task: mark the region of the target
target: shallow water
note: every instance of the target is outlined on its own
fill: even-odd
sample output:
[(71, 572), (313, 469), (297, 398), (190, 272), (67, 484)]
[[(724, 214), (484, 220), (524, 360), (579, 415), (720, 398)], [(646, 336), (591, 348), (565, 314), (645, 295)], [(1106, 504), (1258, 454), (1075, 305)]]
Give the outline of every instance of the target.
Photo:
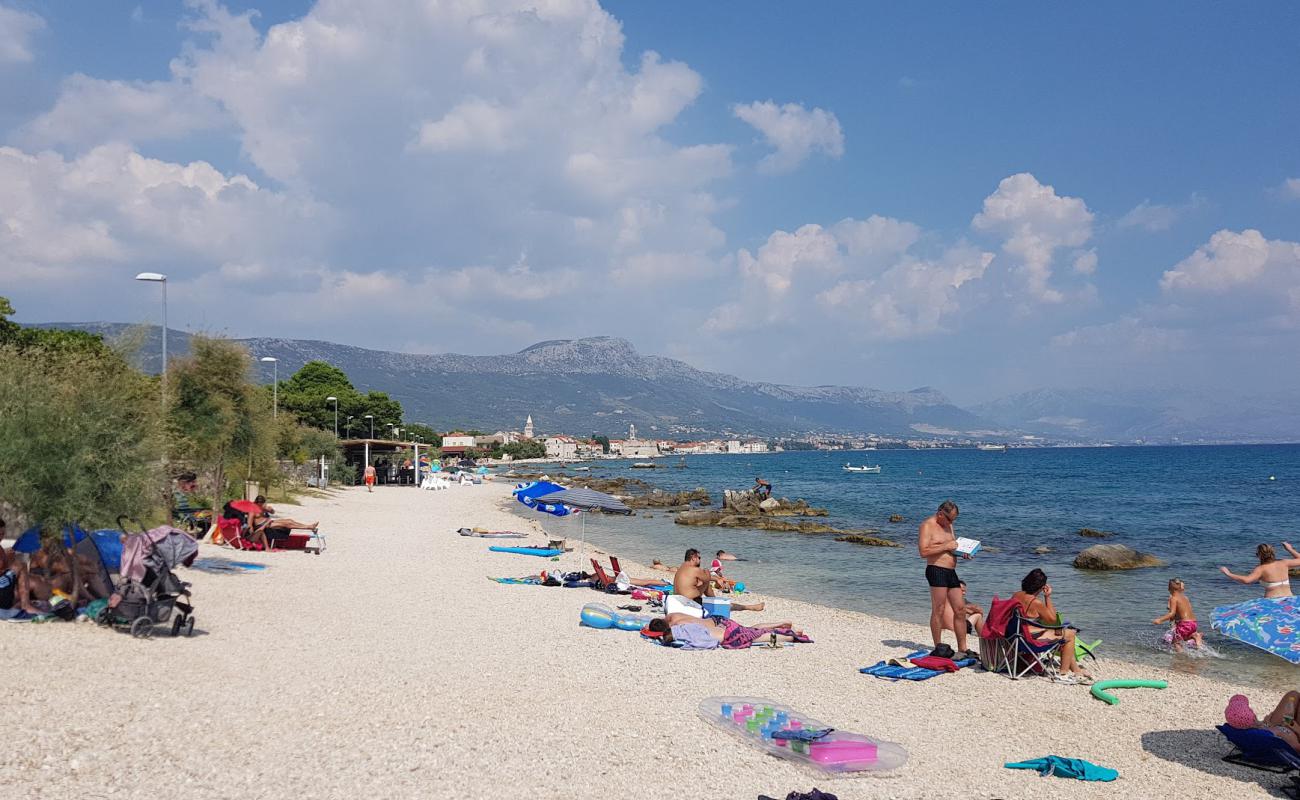
[[(1005, 452), (888, 450), (846, 453), (798, 452), (757, 455), (688, 456), (686, 469), (673, 468), (678, 459), (660, 459), (667, 469), (631, 470), (627, 461), (593, 463), (590, 475), (639, 477), (669, 491), (704, 486), (719, 503), (723, 488), (747, 488), (759, 474), (774, 484), (776, 494), (827, 508), (836, 527), (876, 528), (902, 548), (875, 548), (835, 542), (832, 536), (677, 526), (665, 512), (624, 518), (593, 514), (557, 519), (534, 513), (552, 531), (578, 538), (584, 516), (588, 540), (645, 564), (655, 557), (675, 566), (688, 546), (700, 549), (708, 557), (723, 548), (745, 559), (727, 567), (727, 574), (773, 594), (925, 624), (930, 603), (916, 546), (916, 525), (948, 497), (960, 504), (957, 534), (982, 540), (985, 551), (958, 566), (973, 601), (986, 606), (992, 595), (1009, 596), (1029, 569), (1040, 566), (1049, 576), (1057, 606), (1087, 641), (1102, 639), (1101, 655), (1134, 661), (1169, 664), (1186, 671), (1278, 687), (1293, 687), (1300, 671), (1282, 660), (1223, 638), (1209, 628), (1212, 608), (1259, 597), (1260, 589), (1233, 583), (1216, 570), (1221, 563), (1239, 574), (1253, 569), (1255, 544), (1266, 541), (1278, 548), (1290, 535), (1300, 547), (1292, 509), (1300, 508), (1300, 445), (1252, 446), (1024, 449)], [(1165, 612), (1168, 578), (1182, 577), (1207, 641), (1220, 657), (1168, 653), (1157, 645), (1165, 629), (1150, 622)], [(1083, 572), (1070, 566), (1075, 553), (1100, 541), (1126, 544), (1162, 557), (1169, 567), (1109, 573)], [(846, 462), (882, 465), (881, 474), (847, 473), (840, 468)], [(1082, 526), (1115, 532), (1116, 536), (1101, 541), (1077, 535)], [(889, 524), (891, 514), (903, 514), (905, 523)], [(1046, 556), (1032, 553), (1040, 545), (1053, 549)]]

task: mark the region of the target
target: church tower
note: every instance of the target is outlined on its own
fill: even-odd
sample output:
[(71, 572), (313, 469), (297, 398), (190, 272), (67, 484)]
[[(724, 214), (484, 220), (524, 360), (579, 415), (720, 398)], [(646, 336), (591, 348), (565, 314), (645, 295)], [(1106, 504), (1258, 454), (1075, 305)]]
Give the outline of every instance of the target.
[(629, 427), (628, 440), (636, 440), (637, 438), (635, 424), (630, 424)]
[(523, 437), (529, 439), (534, 438), (534, 425), (530, 414), (529, 416), (528, 414), (523, 431)]

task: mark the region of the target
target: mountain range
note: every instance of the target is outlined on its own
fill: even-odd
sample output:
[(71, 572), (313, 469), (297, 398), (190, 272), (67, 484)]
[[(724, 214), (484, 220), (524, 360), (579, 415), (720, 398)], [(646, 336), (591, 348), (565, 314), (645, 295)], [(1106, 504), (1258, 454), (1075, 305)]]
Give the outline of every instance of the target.
[[(779, 437), (807, 434), (878, 434), (888, 436), (954, 436), (1013, 441), (1028, 434), (1068, 442), (1300, 441), (1300, 414), (1289, 401), (1259, 398), (1249, 403), (1178, 391), (1118, 392), (1046, 389), (1011, 396), (964, 409), (929, 386), (905, 392), (831, 385), (807, 387), (748, 381), (735, 376), (699, 370), (679, 360), (638, 353), (628, 341), (613, 336), (539, 342), (516, 353), (500, 355), (414, 354), (380, 351), (314, 340), (254, 338), (240, 340), (256, 357), (274, 356), (282, 380), (311, 360), (327, 361), (345, 371), (358, 389), (384, 391), (402, 403), (407, 418), (439, 429), (519, 430), (530, 414), (539, 432), (623, 436), (634, 423), (642, 436), (679, 439), (721, 435)], [(158, 328), (143, 329), (136, 356), (140, 368), (156, 372), (161, 362)], [(51, 323), (44, 326), (92, 331), (112, 340), (138, 327), (116, 323)], [(169, 353), (174, 357), (188, 352), (188, 333), (169, 330)], [(262, 380), (270, 382), (271, 370), (260, 364)]]

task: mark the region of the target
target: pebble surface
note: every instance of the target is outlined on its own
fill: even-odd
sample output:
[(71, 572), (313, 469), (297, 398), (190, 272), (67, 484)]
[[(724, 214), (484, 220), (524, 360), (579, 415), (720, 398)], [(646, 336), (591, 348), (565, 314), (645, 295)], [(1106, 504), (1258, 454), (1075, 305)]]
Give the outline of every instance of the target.
[[(486, 578), (581, 568), (591, 544), (559, 561), (488, 552), (489, 540), (457, 536), (461, 526), (520, 530), (521, 519), (505, 510), (509, 486), (489, 483), (428, 493), (410, 488), (349, 489), (305, 500), (290, 515), (320, 520), (329, 544), (324, 555), (235, 553), (203, 544), (203, 555), (266, 563), (263, 572), (224, 575), (181, 570), (194, 585), (195, 637), (140, 640), (90, 624), (0, 624), (6, 690), (0, 703), (0, 797), (7, 798), (411, 798), (616, 798), (700, 795), (726, 800), (821, 788), (842, 798), (1266, 797), (1286, 780), (1221, 762), (1229, 747), (1214, 728), (1231, 693), (1250, 694), (1258, 711), (1277, 698), (1190, 675), (1102, 660), (1098, 677), (1167, 679), (1169, 690), (1123, 690), (1117, 707), (1094, 700), (1086, 688), (965, 671), (918, 683), (888, 683), (856, 670), (930, 640), (926, 628), (759, 594), (768, 610), (736, 613), (741, 622), (794, 620), (816, 643), (773, 650), (679, 652), (647, 644), (636, 633), (579, 627), (581, 605), (612, 600), (589, 590), (496, 584)], [(775, 758), (707, 724), (695, 712), (700, 699), (716, 695), (767, 696), (840, 728), (902, 743), (910, 752), (909, 764), (889, 776), (832, 778)], [(1004, 769), (1002, 764), (1051, 754), (1084, 758), (1121, 771), (1114, 784), (1087, 784)], [(634, 578), (655, 574), (624, 562)]]

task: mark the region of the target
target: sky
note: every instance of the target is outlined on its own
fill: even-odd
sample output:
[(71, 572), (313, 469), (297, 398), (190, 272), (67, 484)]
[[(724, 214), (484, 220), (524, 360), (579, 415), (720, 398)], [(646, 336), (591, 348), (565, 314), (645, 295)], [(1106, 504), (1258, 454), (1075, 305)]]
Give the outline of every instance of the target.
[(225, 335), (319, 339), (406, 352), (508, 353), (546, 339), (621, 335), (641, 350), (754, 380), (907, 389), (930, 385), (967, 404), (1043, 387), (1212, 392), (1220, 398), (1300, 392), (1300, 7), (1293, 4), (948, 4), (541, 0), (328, 0), (313, 2), (0, 0), (0, 294), (11, 298), (19, 321), (160, 321), (159, 287), (131, 280), (140, 270), (166, 273), (171, 327)]

